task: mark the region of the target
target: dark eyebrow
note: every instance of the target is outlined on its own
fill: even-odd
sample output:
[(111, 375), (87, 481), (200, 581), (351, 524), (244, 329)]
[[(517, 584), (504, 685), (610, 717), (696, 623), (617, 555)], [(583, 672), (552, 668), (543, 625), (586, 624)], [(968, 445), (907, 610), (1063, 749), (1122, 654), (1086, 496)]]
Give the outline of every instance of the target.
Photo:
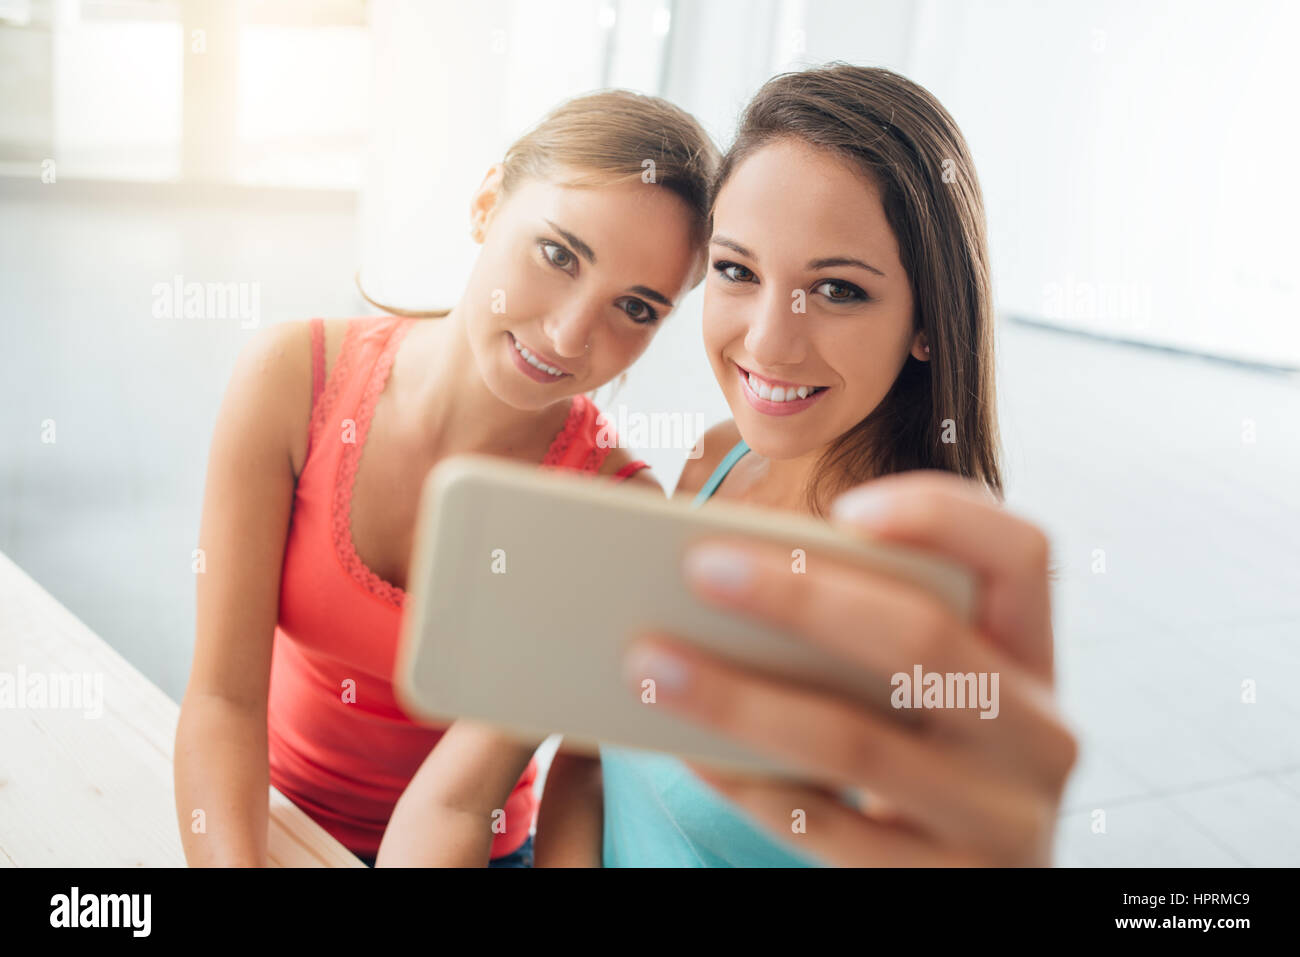
[(757, 262), (759, 258), (747, 248), (741, 244), (725, 237), (714, 235), (711, 240), (711, 243), (731, 249), (740, 254)]
[(839, 266), (856, 266), (874, 273), (884, 278), (885, 274), (873, 266), (860, 260), (846, 257), (833, 257), (809, 261), (808, 266), (809, 270), (815, 270)]
[[(811, 270), (815, 270), (840, 266), (856, 266), (874, 273), (884, 278), (885, 274), (874, 266), (860, 260), (849, 257), (830, 257), (812, 260), (808, 263), (807, 268)], [(714, 236), (710, 242), (733, 250), (757, 262), (758, 258), (751, 250), (736, 241), (720, 236)]]
[(564, 240), (574, 247), (577, 252), (585, 258), (593, 265), (596, 263), (596, 257), (590, 246), (573, 234), (549, 220), (545, 220), (548, 224), (560, 234)]
[[(596, 256), (590, 247), (576, 236), (549, 220), (544, 220), (592, 264), (596, 264)], [(673, 302), (662, 294), (650, 287), (638, 285), (630, 287), (629, 291), (657, 302), (671, 310), (674, 306)]]
[(630, 287), (629, 291), (653, 300), (663, 305), (671, 310), (675, 306), (669, 299), (650, 287), (642, 286), (641, 285)]

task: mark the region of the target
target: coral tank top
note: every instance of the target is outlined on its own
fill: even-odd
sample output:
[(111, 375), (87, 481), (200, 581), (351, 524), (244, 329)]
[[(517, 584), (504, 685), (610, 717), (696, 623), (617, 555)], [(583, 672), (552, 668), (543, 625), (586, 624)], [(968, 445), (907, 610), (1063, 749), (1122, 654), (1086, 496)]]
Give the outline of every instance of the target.
[[(359, 559), (350, 534), (351, 494), (369, 425), (401, 341), (415, 319), (384, 316), (349, 320), (335, 365), (326, 383), (323, 320), (312, 320), (313, 397), (307, 457), (298, 480), (285, 552), (273, 649), (268, 707), (270, 782), (356, 855), (374, 857), (397, 800), (444, 731), (411, 721), (396, 702), (391, 682), (406, 592), (378, 577)], [(597, 443), (599, 411), (588, 397), (576, 395), (565, 425), (553, 442), (541, 466), (594, 473), (601, 467), (613, 443)], [(515, 852), (529, 836), (538, 805), (533, 790), (537, 769), (532, 759), (505, 804), (505, 831), (494, 836), (493, 858)], [(619, 481), (646, 465), (638, 460), (613, 477)]]

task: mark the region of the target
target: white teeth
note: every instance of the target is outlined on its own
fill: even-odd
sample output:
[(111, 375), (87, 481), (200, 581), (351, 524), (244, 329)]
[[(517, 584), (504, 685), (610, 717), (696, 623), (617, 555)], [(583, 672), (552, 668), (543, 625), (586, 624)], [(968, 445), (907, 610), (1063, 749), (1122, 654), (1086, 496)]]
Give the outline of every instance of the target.
[(551, 375), (558, 377), (566, 374), (561, 370), (541, 362), (525, 347), (516, 340), (514, 340), (514, 346), (530, 365), (545, 371)]
[(774, 402), (787, 402), (805, 398), (817, 391), (817, 387), (800, 386), (774, 387), (762, 380), (752, 373), (748, 373), (748, 384), (750, 389), (761, 398)]

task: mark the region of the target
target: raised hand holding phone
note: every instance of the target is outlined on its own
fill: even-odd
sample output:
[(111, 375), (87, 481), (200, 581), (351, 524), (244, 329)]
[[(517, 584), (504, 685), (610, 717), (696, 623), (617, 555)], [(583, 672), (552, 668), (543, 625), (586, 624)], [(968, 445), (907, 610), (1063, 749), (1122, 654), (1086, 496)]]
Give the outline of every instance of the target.
[[(1064, 784), (1077, 756), (1077, 741), (1058, 713), (1052, 697), (1052, 644), (1047, 539), (1036, 527), (1007, 513), (974, 484), (944, 473), (912, 472), (887, 477), (846, 492), (835, 504), (835, 521), (873, 539), (916, 547), (956, 560), (977, 573), (979, 585), (972, 624), (965, 624), (922, 591), (854, 567), (833, 567), (791, 576), (787, 556), (769, 546), (733, 541), (687, 553), (682, 573), (702, 600), (783, 628), (850, 665), (907, 674), (919, 663), (925, 672), (999, 675), (997, 718), (982, 721), (978, 709), (925, 708), (915, 726), (904, 726), (867, 707), (767, 675), (759, 675), (701, 651), (684, 635), (644, 633), (629, 653), (625, 672), (633, 688), (647, 675), (657, 675), (660, 705), (830, 783), (830, 787), (733, 775), (695, 762), (692, 769), (781, 840), (827, 863), (859, 866), (1046, 865)], [(841, 788), (859, 788), (869, 795), (865, 808), (852, 807), (837, 795)]]
[(526, 739), (561, 732), (569, 748), (595, 753), (599, 745), (622, 745), (692, 757), (735, 769), (782, 774), (805, 773), (804, 767), (721, 736), (654, 705), (655, 688), (647, 684), (639, 700), (628, 699), (622, 680), (622, 654), (631, 631), (651, 626), (685, 635), (709, 651), (758, 672), (782, 677), (885, 713), (890, 710), (889, 671), (846, 665), (836, 652), (791, 637), (788, 623), (776, 626), (712, 607), (690, 593), (677, 569), (686, 548), (700, 539), (728, 535), (768, 542), (790, 561), (873, 569), (886, 580), (921, 591), (958, 621), (971, 615), (975, 580), (956, 563), (908, 547), (866, 542), (806, 516), (726, 503), (695, 511), (645, 490), (626, 489), (567, 475), (549, 475), (484, 457), (465, 456), (439, 464), (426, 481), (412, 570), (413, 598), (406, 615), (394, 682), (405, 709), (433, 721), (466, 717), (489, 723)]

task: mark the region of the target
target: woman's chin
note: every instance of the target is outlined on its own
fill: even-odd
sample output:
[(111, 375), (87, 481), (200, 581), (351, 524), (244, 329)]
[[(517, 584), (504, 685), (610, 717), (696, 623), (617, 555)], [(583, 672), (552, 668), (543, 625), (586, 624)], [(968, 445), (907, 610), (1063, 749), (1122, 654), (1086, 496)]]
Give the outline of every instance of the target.
[(819, 448), (818, 444), (809, 441), (809, 436), (787, 426), (774, 426), (766, 422), (754, 422), (748, 417), (743, 419), (737, 415), (735, 419), (742, 438), (751, 450), (766, 459), (777, 461), (795, 459), (805, 456)]
[(547, 395), (530, 394), (527, 390), (519, 388), (513, 384), (495, 383), (487, 378), (488, 388), (502, 403), (520, 412), (538, 412), (552, 405), (558, 400), (568, 398), (570, 393), (566, 392)]

